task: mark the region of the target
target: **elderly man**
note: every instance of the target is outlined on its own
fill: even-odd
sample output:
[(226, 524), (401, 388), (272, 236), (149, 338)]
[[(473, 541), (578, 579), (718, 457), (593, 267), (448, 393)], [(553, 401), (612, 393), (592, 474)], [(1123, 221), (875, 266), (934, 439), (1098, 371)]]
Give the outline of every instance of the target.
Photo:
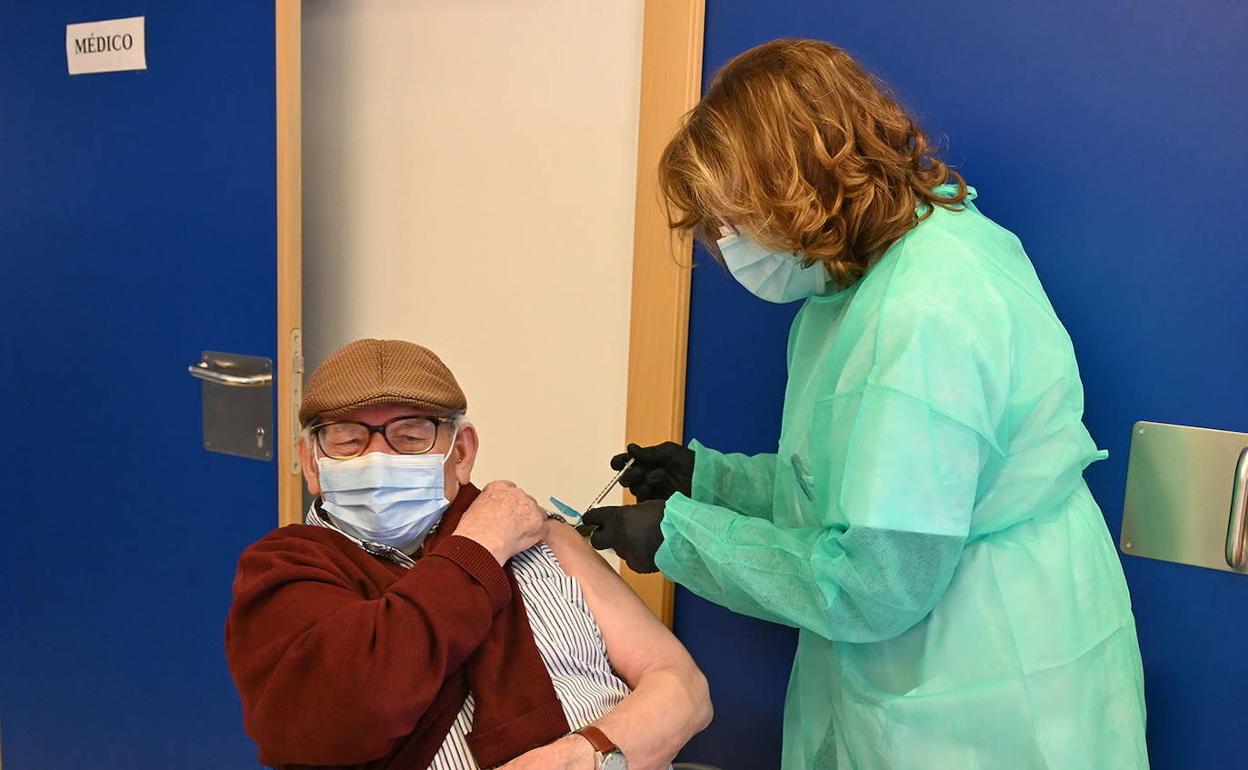
[(329, 767), (462, 770), (502, 766), (509, 770), (642, 770), (665, 767), (689, 738), (708, 723), (711, 711), (705, 679), (680, 644), (570, 527), (552, 521), (534, 500), (510, 482), (496, 481), (479, 490), (469, 482), (478, 447), (477, 431), (464, 420), (467, 401), (451, 372), (431, 351), (409, 342), (369, 340), (354, 341), (333, 354), (308, 380), (300, 418), (305, 430), (300, 454), (308, 488), (317, 498), (303, 524), (280, 528), (246, 550), (240, 559), (226, 631), (227, 659), (243, 700), (245, 727), (259, 746), (262, 763), (281, 768)]

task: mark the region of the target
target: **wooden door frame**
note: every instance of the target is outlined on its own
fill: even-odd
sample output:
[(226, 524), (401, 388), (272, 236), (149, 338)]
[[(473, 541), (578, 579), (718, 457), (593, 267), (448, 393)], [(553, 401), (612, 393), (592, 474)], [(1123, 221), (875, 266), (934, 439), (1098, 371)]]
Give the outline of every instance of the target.
[[(683, 434), (692, 239), (672, 236), (658, 189), (657, 167), (662, 152), (683, 117), (700, 99), (705, 9), (705, 0), (645, 0), (638, 146), (626, 428), (627, 441), (646, 445), (668, 441), (683, 442)], [(652, 611), (671, 628), (673, 619), (674, 585), (660, 573), (641, 575), (621, 565), (621, 574)]]
[(301, 398), (303, 373), (301, 311), (302, 282), (301, 135), (301, 0), (275, 0), (276, 99), (277, 321), (277, 360), (278, 414), (274, 439), (278, 447), (278, 525), (301, 522), (303, 482), (295, 443), (299, 432), (298, 415)]

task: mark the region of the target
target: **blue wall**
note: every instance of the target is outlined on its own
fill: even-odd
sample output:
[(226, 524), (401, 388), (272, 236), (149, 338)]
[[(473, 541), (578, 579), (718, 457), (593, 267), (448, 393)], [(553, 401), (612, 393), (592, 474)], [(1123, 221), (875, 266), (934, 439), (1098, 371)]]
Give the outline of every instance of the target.
[[(1076, 344), (1087, 390), (1087, 423), (1111, 459), (1090, 469), (1088, 479), (1116, 538), (1119, 531), (1131, 424), (1139, 418), (1248, 431), (1248, 305), (1243, 298), (1248, 275), (1239, 229), (1248, 159), (1243, 131), (1248, 122), (1247, 5), (1230, 1), (989, 3), (857, 2), (707, 0), (704, 83), (735, 53), (777, 37), (816, 37), (839, 43), (894, 86), (933, 136), (949, 138), (947, 156), (980, 191), (979, 208), (1020, 235)], [(1248, 638), (1248, 580), (1238, 576), (1129, 558), (1125, 564), (1138, 620), (1146, 668), (1153, 766), (1162, 770), (1223, 766), (1236, 755), (1241, 708), (1234, 694), (1248, 682), (1248, 659), (1238, 641)], [(773, 452), (778, 435), (787, 327), (796, 307), (773, 307), (754, 299), (701, 254), (692, 291), (686, 434), (724, 451)], [(711, 728), (693, 742), (684, 755), (731, 769), (760, 770), (778, 766), (781, 708), (795, 637), (793, 631), (729, 614), (681, 589), (677, 594), (676, 629), (709, 675), (718, 712)]]
[[(209, 454), (200, 449), (200, 386), (185, 373), (204, 348), (272, 356), (275, 345), (275, 216), (274, 31), (272, 3), (62, 0), (0, 3), (0, 425), (5, 449), (0, 471), (0, 717), (6, 770), (118, 770), (255, 767), (255, 750), (241, 730), (241, 710), (223, 658), (223, 625), (237, 554), (275, 524), (275, 465)], [(65, 23), (147, 14), (148, 71), (72, 76), (65, 69)]]

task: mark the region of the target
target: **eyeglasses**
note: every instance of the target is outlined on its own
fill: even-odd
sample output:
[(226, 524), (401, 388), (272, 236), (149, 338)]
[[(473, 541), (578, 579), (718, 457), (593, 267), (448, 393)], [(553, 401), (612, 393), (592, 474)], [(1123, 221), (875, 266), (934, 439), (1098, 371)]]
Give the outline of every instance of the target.
[(428, 453), (435, 445), (439, 426), (443, 424), (454, 424), (455, 417), (400, 416), (391, 419), (380, 425), (373, 425), (359, 421), (336, 421), (312, 426), (310, 430), (323, 454), (332, 459), (343, 460), (361, 456), (366, 450), (374, 433), (380, 433), (391, 449), (400, 454), (411, 455)]

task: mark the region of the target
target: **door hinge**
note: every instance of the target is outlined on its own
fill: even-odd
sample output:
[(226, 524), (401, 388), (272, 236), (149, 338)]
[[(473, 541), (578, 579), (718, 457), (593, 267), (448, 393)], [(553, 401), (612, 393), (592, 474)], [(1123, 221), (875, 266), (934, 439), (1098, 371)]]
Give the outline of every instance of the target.
[(298, 475), (301, 471), (298, 448), (301, 429), (299, 414), (301, 408), (304, 365), (301, 328), (294, 328), (291, 332), (290, 340), (291, 358), (291, 370), (289, 374), (291, 414), (290, 435), (290, 473)]

